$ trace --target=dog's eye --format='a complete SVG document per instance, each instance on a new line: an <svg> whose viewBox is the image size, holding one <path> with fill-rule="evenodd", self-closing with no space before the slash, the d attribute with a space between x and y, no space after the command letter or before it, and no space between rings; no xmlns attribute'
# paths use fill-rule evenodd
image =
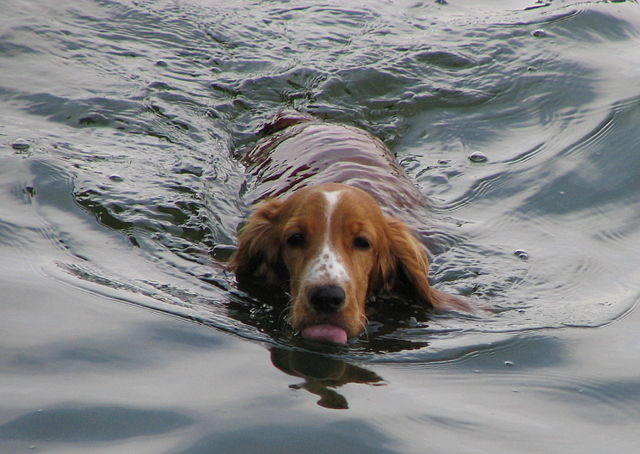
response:
<svg viewBox="0 0 640 454"><path fill-rule="evenodd" d="M353 241L353 244L354 248L364 250L368 249L372 246L371 245L368 239L362 236L356 236Z"/></svg>
<svg viewBox="0 0 640 454"><path fill-rule="evenodd" d="M286 241L288 246L300 248L305 246L306 242L306 239L303 233L295 233L288 237Z"/></svg>

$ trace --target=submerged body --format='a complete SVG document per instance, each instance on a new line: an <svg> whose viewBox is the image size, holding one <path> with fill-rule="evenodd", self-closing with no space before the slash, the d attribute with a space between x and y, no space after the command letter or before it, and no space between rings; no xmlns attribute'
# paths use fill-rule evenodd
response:
<svg viewBox="0 0 640 454"><path fill-rule="evenodd" d="M363 190L372 196L386 214L397 217L417 228L424 224L427 201L405 174L386 145L378 138L359 128L325 122L297 112L282 112L274 117L264 128L270 135L255 146L244 158L248 171L255 179L255 185L247 196L253 203L270 197L283 198L302 188L327 183L343 183Z"/></svg>

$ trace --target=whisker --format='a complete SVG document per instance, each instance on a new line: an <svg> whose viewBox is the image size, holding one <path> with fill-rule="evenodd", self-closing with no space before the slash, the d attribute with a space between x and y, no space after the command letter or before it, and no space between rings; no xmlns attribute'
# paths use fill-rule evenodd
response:
<svg viewBox="0 0 640 454"><path fill-rule="evenodd" d="M278 328L282 328L284 326L290 325L289 320L291 308L291 304L287 304L280 313L278 319Z"/></svg>
<svg viewBox="0 0 640 454"><path fill-rule="evenodd" d="M360 336L360 337L364 337L367 342L371 341L370 340L368 329L368 319L365 314L365 316L360 320L360 324L362 328L362 332Z"/></svg>

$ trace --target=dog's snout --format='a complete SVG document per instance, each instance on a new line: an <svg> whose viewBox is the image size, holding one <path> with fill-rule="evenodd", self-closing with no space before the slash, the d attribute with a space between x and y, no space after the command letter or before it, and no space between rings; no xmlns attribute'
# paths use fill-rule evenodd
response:
<svg viewBox="0 0 640 454"><path fill-rule="evenodd" d="M309 300L312 306L317 312L324 313L335 313L342 307L345 301L345 291L340 287L336 285L323 285L321 286L313 287L309 293Z"/></svg>

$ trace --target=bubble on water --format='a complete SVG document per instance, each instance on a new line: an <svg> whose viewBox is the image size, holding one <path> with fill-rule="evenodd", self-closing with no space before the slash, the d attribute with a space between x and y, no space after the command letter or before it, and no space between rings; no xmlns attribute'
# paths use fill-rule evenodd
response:
<svg viewBox="0 0 640 454"><path fill-rule="evenodd" d="M114 174L110 176L109 179L115 182L120 182L124 181L124 178L122 176L115 174Z"/></svg>
<svg viewBox="0 0 640 454"><path fill-rule="evenodd" d="M537 38L543 38L548 36L547 32L541 29L538 29L533 32L532 31L532 36L536 37Z"/></svg>
<svg viewBox="0 0 640 454"><path fill-rule="evenodd" d="M512 361L506 360L508 361L504 361L504 366L507 367L512 367L516 364Z"/></svg>
<svg viewBox="0 0 640 454"><path fill-rule="evenodd" d="M472 152L468 157L468 158L471 162L478 163L483 163L488 161L488 159L486 155L480 152Z"/></svg>
<svg viewBox="0 0 640 454"><path fill-rule="evenodd" d="M528 260L529 256L527 252L525 250L519 249L515 251L514 250L514 255L522 260Z"/></svg>
<svg viewBox="0 0 640 454"><path fill-rule="evenodd" d="M20 151L24 151L29 149L31 147L30 146L29 142L25 139L21 138L17 138L11 145L13 149Z"/></svg>

